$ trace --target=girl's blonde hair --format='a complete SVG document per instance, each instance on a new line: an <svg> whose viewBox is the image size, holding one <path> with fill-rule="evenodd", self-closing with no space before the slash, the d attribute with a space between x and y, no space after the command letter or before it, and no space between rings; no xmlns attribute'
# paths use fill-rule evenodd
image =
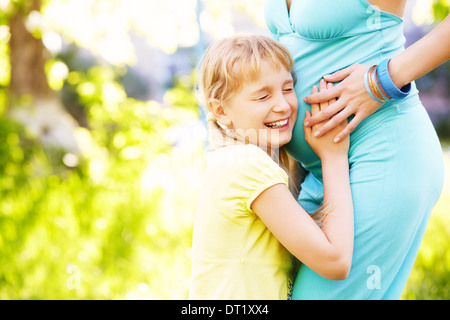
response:
<svg viewBox="0 0 450 320"><path fill-rule="evenodd" d="M220 40L209 47L203 56L198 77L198 81L199 97L206 109L207 113L212 114L209 105L212 100L226 101L234 94L240 91L245 83L251 82L259 78L262 61L267 61L273 63L276 68L284 68L292 74L295 82L295 74L293 71L293 60L288 50L276 41L268 37L261 35L242 35L242 34ZM235 134L233 130L229 130L211 117L208 122L209 143L212 149L238 143L247 143ZM279 151L277 162L289 173L289 157L282 146ZM295 184L289 184L295 188Z"/></svg>
<svg viewBox="0 0 450 320"><path fill-rule="evenodd" d="M263 35L238 35L220 40L209 47L203 57L201 67L199 81L199 88L202 95L204 105L208 107L208 102L214 99L225 101L233 94L237 92L242 88L243 84L257 79L260 73L261 64L263 60L272 62L276 68L284 67L287 71L292 71L293 67L293 61L291 56L287 49L271 38L264 36Z"/></svg>

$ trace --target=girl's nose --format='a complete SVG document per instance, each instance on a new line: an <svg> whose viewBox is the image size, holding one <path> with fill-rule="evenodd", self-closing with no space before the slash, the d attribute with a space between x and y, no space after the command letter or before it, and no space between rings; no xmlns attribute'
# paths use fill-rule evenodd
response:
<svg viewBox="0 0 450 320"><path fill-rule="evenodd" d="M285 112L291 109L291 107L288 102L284 99L282 99L276 103L272 109L275 112Z"/></svg>

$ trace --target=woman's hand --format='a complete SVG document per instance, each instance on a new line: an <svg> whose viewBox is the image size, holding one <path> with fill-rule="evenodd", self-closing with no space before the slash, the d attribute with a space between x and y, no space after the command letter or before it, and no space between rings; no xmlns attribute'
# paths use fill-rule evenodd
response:
<svg viewBox="0 0 450 320"><path fill-rule="evenodd" d="M327 107L321 108L321 111L309 117L304 125L309 126L313 128L313 133L319 137L333 129L333 128L342 127L341 124L350 116L354 114L355 116L345 127L340 129L337 135L334 129L335 135L334 142L339 142L349 135L351 131L355 129L360 122L372 114L380 108L383 104L374 100L369 94L366 89L364 79L364 75L369 65L356 64L329 75L324 76L324 79L329 82L337 82L343 80L342 82L333 87L313 93L305 98L304 101L311 104L323 103L332 99L337 99L334 103L328 103ZM330 119L319 128L315 129L315 125L328 119Z"/></svg>
<svg viewBox="0 0 450 320"><path fill-rule="evenodd" d="M338 125L331 129L330 129L320 137L313 135L317 130L321 130L325 124L327 119L311 126L304 126L305 139L314 151L321 159L323 161L325 157L332 158L343 156L347 157L349 146L349 138L348 136L342 139L340 143L334 143L333 140L336 134L337 134L345 128L347 124L347 120L345 117ZM335 103L337 99L333 98L328 101L320 103L311 103L311 113L306 111L304 123L306 122L310 122L313 116L320 114L321 110L325 110ZM327 89L330 91L334 89L333 84L329 83L327 84L325 80L321 80L320 85L320 91L322 92ZM318 89L315 85L312 89L312 94L318 93Z"/></svg>

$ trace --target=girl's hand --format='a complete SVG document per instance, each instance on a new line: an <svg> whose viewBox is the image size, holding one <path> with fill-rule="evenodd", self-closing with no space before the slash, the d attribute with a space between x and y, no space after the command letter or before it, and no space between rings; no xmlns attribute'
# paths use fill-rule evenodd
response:
<svg viewBox="0 0 450 320"><path fill-rule="evenodd" d="M314 130L313 133L317 132L319 137L343 123L350 115L354 114L355 116L346 126L335 133L335 142L339 142L349 135L351 131L355 129L360 122L372 114L380 108L382 104L374 100L369 94L366 89L364 81L364 75L369 65L354 64L354 65L336 72L330 75L323 76L325 80L331 82L343 81L332 88L327 90L322 90L306 97L304 101L311 104L323 103L332 99L338 99L332 103L328 103L328 106L321 108L321 111L312 115L304 125L307 126L313 126L328 119L328 121L320 127L320 130Z"/></svg>
<svg viewBox="0 0 450 320"><path fill-rule="evenodd" d="M304 125L305 139L314 151L323 161L325 157L333 158L339 156L347 156L349 147L349 137L347 136L337 144L333 142L334 137L346 127L347 123L346 117L344 117L338 125L324 133L319 137L314 135L315 132L322 129L328 119L322 120L322 122L309 126ZM311 103L311 113L306 111L304 122L311 122L311 121L315 115L320 115L321 110L327 109L331 105L337 101L334 97L328 101L320 103ZM334 89L333 84L329 83L327 84L325 80L321 80L320 85L320 92L327 89L330 91ZM319 89L315 86L312 89L312 94L317 94Z"/></svg>

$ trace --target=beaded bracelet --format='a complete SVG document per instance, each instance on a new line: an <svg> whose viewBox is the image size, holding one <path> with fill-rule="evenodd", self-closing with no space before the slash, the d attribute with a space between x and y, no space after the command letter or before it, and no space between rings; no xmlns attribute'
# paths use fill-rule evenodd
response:
<svg viewBox="0 0 450 320"><path fill-rule="evenodd" d="M376 67L375 72L379 79L380 85L387 95L392 98L388 100L398 100L406 97L410 93L411 89L411 82L399 89L395 85L390 76L388 69L388 64L391 59L385 59Z"/></svg>

